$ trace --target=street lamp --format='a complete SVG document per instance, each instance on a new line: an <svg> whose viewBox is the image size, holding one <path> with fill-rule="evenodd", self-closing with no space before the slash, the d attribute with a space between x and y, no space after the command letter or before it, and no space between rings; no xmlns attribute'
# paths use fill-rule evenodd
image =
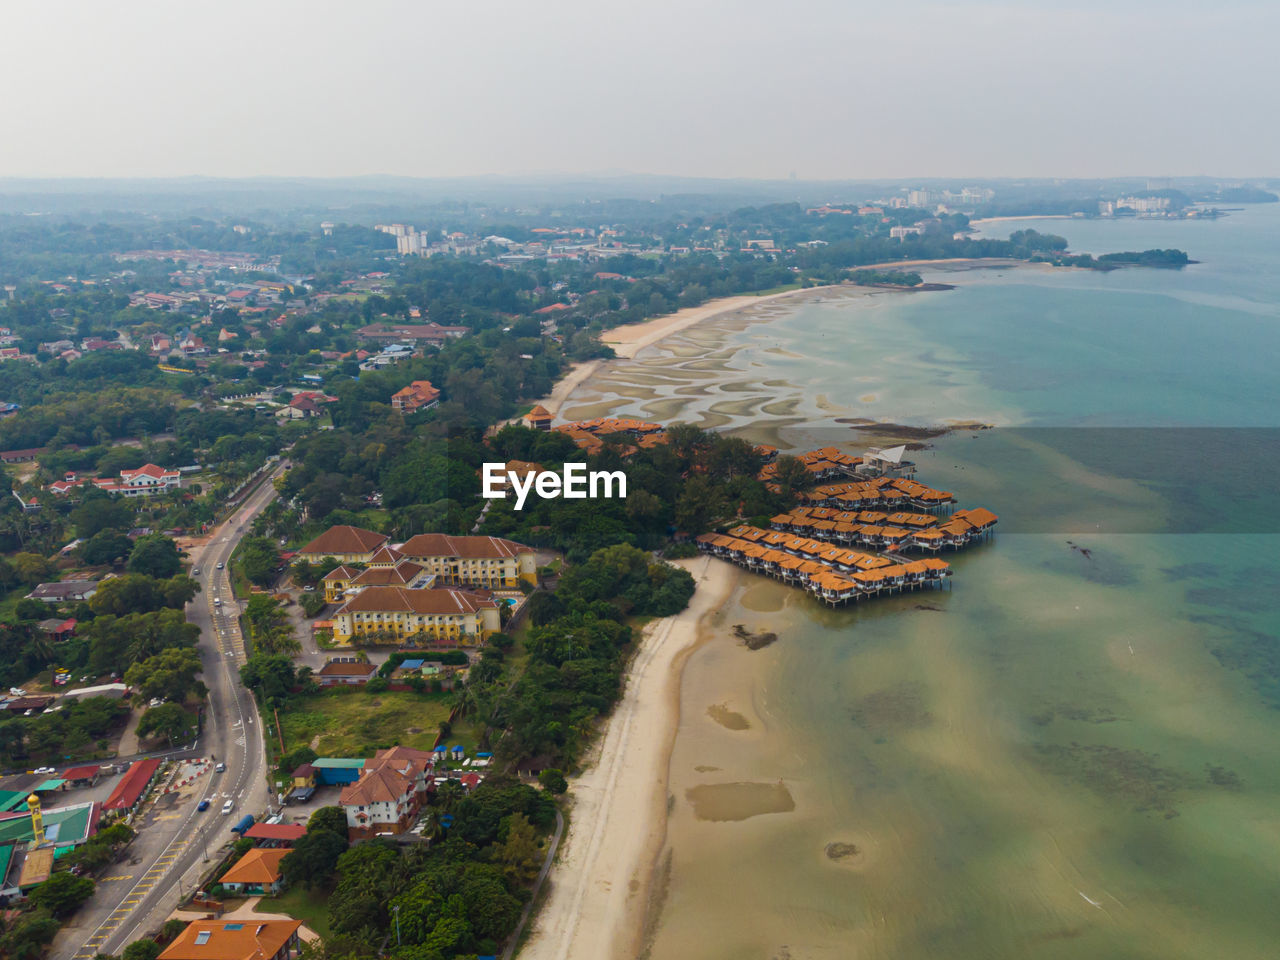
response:
<svg viewBox="0 0 1280 960"><path fill-rule="evenodd" d="M401 940L399 920L400 904L393 904L393 911L395 919L395 923L397 942L397 946L401 947Z"/></svg>

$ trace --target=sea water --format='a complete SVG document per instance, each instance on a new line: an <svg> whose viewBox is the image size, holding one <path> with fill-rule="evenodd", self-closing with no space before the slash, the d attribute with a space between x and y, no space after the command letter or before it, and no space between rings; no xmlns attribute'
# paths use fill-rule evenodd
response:
<svg viewBox="0 0 1280 960"><path fill-rule="evenodd" d="M929 270L927 280L959 280L957 290L769 306L766 322L729 318L685 331L611 370L577 401L621 414L693 420L787 446L837 442L858 453L853 418L920 424L975 420L1000 425L991 431L960 430L913 454L922 480L1001 515L994 540L947 557L956 572L949 586L831 610L794 589L748 574L687 664L672 770L667 846L655 875L648 955L654 958L1264 958L1280 953L1280 503L1274 427L1280 426L1280 204L1208 221L1075 221L988 224L988 234L1029 227L1066 236L1077 251L1180 247L1202 262L1179 271L1003 269L958 275ZM776 643L752 652L732 637L732 624L778 632Z"/></svg>

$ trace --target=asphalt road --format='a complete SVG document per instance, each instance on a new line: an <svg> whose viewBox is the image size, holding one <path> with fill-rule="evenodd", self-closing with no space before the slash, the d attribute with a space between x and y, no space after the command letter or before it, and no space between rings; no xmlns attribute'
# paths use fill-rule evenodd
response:
<svg viewBox="0 0 1280 960"><path fill-rule="evenodd" d="M269 480L253 492L192 560L203 590L186 608L187 619L202 629L198 647L204 667L203 679L209 690L204 727L195 753L227 764L224 773L210 773L201 780L198 794L144 813L134 822L139 832L130 848L130 860L115 866L56 939L52 956L69 960L87 960L99 953L119 954L127 944L158 927L209 867L209 859L219 857L234 838L229 828L246 813L263 814L270 800L261 722L252 695L239 684L238 671L245 658L245 646L238 627L238 610L227 572L216 567L227 562L252 520L277 494ZM223 803L232 799L235 812L223 816ZM200 798L211 801L208 811L196 810ZM287 468L283 462L272 478Z"/></svg>

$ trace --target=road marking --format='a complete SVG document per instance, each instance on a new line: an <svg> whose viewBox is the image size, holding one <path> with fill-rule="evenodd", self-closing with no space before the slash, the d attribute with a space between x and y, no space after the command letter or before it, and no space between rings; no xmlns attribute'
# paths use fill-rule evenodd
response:
<svg viewBox="0 0 1280 960"><path fill-rule="evenodd" d="M134 875L116 875L103 878L101 882L108 882L132 879Z"/></svg>

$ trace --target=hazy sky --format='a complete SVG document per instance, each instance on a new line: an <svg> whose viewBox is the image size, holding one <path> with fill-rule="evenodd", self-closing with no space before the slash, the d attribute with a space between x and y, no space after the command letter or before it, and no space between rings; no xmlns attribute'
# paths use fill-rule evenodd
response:
<svg viewBox="0 0 1280 960"><path fill-rule="evenodd" d="M1113 0L970 2L823 0L525 0L305 0L127 0L80 2L10 0L0 14L0 176L341 175L437 175L630 172L709 176L832 178L938 176L1279 175L1280 2Z"/></svg>

